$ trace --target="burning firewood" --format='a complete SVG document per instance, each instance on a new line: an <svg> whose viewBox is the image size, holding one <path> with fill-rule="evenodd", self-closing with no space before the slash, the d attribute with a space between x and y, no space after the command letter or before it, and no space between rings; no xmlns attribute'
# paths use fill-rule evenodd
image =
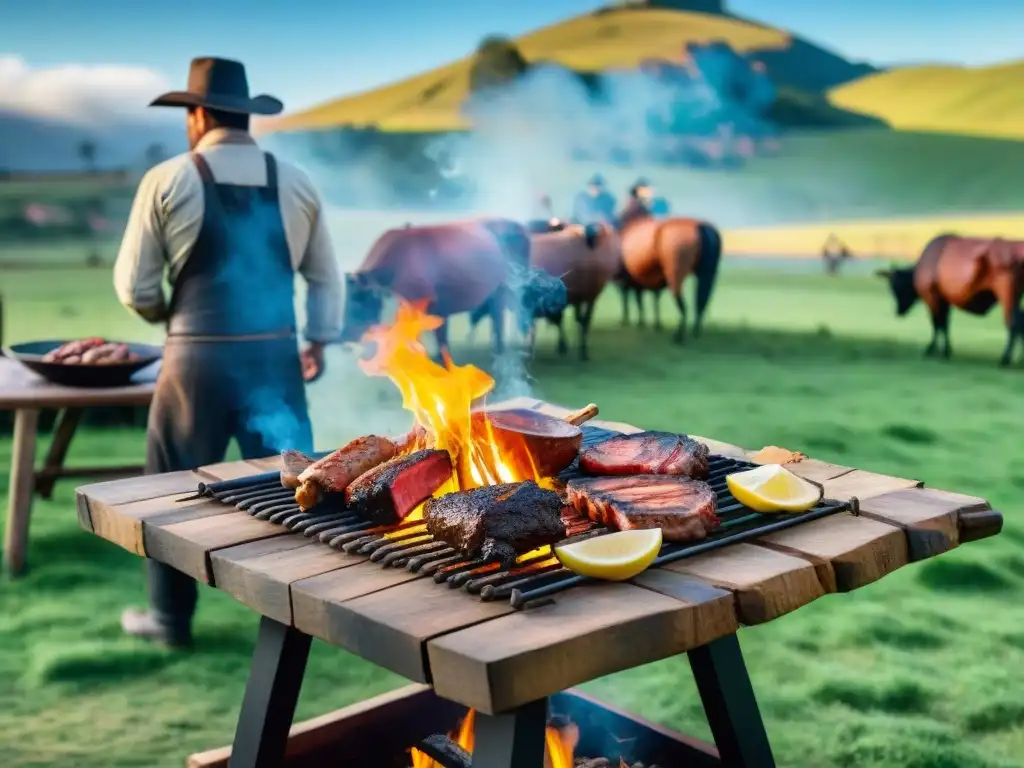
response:
<svg viewBox="0 0 1024 768"><path fill-rule="evenodd" d="M481 557L490 562L498 562L507 567L514 565L517 555L560 541L567 534L562 518L563 502L557 493L543 489L531 481L493 485L446 495L427 501L423 511L427 530L434 538L447 543L468 558Z"/></svg>
<svg viewBox="0 0 1024 768"><path fill-rule="evenodd" d="M445 768L471 768L472 762L471 754L453 741L450 737L439 734L427 737L416 746L418 750Z"/></svg>

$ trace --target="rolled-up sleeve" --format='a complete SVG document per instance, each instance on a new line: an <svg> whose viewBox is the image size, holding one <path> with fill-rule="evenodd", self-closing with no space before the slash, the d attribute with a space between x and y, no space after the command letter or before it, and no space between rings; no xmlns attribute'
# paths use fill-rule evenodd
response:
<svg viewBox="0 0 1024 768"><path fill-rule="evenodd" d="M163 241L162 206L161 191L163 174L158 166L145 174L140 183L134 200L114 268L113 282L117 297L124 306L150 322L158 322L166 318L167 306L163 288L164 271L167 263Z"/></svg>
<svg viewBox="0 0 1024 768"><path fill-rule="evenodd" d="M324 220L322 202L316 193L310 237L298 271L307 283L305 337L309 342L328 343L336 341L341 334L343 315L341 274L336 260L331 238Z"/></svg>

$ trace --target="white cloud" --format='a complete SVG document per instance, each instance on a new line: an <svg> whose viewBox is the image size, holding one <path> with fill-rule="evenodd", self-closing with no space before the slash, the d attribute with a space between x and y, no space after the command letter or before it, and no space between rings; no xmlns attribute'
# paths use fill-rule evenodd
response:
<svg viewBox="0 0 1024 768"><path fill-rule="evenodd" d="M154 98L171 87L163 73L143 67L116 65L90 65L70 64L41 68L31 67L21 56L0 53L0 108L25 114L89 124L101 124L117 118L145 116L145 107Z"/></svg>

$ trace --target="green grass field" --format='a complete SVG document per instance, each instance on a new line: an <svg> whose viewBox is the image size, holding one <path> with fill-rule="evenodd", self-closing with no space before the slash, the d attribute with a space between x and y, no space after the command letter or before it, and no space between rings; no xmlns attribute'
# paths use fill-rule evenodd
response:
<svg viewBox="0 0 1024 768"><path fill-rule="evenodd" d="M843 464L923 480L931 486L984 496L1007 515L1003 536L903 570L854 594L831 596L770 624L741 631L741 640L779 763L794 768L1007 768L1024 764L1024 556L1024 529L1017 517L1024 478L1017 460L1024 413L1018 405L1024 371L995 368L1004 338L996 315L980 320L957 314L952 320L953 362L921 359L928 332L923 311L898 322L881 282L853 274L831 279L808 272L744 268L725 262L706 337L677 349L664 332L619 327L618 298L609 292L599 307L589 365L555 356L552 332L543 331L532 369L536 395L572 406L595 400L606 418L660 428L687 430L751 448L773 443ZM0 582L0 739L10 768L180 767L188 753L230 742L257 625L256 615L212 589L203 588L197 626L199 649L192 655L171 655L120 636L116 620L122 606L144 600L140 559L78 529L71 484L63 484L52 502L36 502L28 576L17 582ZM155 335L115 305L105 270L3 273L9 341L96 333L143 340ZM387 423L405 423L387 383L361 378L346 352L332 349L330 375L310 388L319 448ZM705 738L709 736L685 659L657 663L592 683L587 689L655 720ZM401 684L399 678L334 648L316 642L297 717L310 717ZM101 456L112 464L137 460L144 448L142 432L93 431L80 434L68 462ZM475 349L456 343L457 359L484 359L485 323ZM10 440L0 437L0 458L9 461ZM451 338L463 341L466 328L457 324Z"/></svg>

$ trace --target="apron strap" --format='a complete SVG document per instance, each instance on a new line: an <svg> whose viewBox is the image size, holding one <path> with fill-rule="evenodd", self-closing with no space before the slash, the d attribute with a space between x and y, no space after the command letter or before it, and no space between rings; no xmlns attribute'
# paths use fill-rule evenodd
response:
<svg viewBox="0 0 1024 768"><path fill-rule="evenodd" d="M278 172L276 158L270 153L264 153L266 166L266 185L263 190L263 195L265 199L273 201L276 197L278 193Z"/></svg>
<svg viewBox="0 0 1024 768"><path fill-rule="evenodd" d="M215 185L216 181L208 164L203 156L198 152L191 152L190 156L204 184L209 185Z"/></svg>

